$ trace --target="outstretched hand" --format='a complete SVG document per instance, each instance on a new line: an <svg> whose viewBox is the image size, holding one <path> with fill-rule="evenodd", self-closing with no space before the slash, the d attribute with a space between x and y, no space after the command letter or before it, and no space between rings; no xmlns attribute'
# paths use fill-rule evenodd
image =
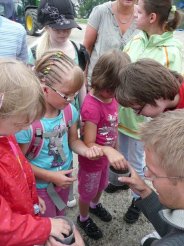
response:
<svg viewBox="0 0 184 246"><path fill-rule="evenodd" d="M130 177L122 177L118 178L119 181L127 184L131 189L134 192L138 195L143 199L149 195L150 195L152 191L150 187L144 182L132 166L128 163L128 168L130 171Z"/></svg>
<svg viewBox="0 0 184 246"><path fill-rule="evenodd" d="M106 147L104 151L104 155L108 158L109 163L116 169L119 170L123 170L127 169L128 165L128 164L124 156L121 154L115 149L111 147Z"/></svg>

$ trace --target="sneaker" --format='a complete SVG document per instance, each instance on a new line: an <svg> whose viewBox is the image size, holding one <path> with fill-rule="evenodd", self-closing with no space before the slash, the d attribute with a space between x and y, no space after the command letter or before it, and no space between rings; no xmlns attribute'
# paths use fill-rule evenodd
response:
<svg viewBox="0 0 184 246"><path fill-rule="evenodd" d="M97 208L89 208L89 211L94 214L103 221L106 222L110 222L112 219L112 217L110 213L104 208L103 207L101 203L100 203L95 207Z"/></svg>
<svg viewBox="0 0 184 246"><path fill-rule="evenodd" d="M74 199L70 201L67 202L67 207L71 207L70 208L74 207L77 203L75 197L74 198Z"/></svg>
<svg viewBox="0 0 184 246"><path fill-rule="evenodd" d="M115 186L112 184L110 182L105 190L105 192L109 193L113 193L119 190L125 190L129 189L129 186L125 184L126 185L119 186Z"/></svg>
<svg viewBox="0 0 184 246"><path fill-rule="evenodd" d="M147 239L151 238L156 239L161 239L160 235L155 231L153 231L153 232L147 235L143 238L142 237L141 244L142 246L143 246L143 245Z"/></svg>
<svg viewBox="0 0 184 246"><path fill-rule="evenodd" d="M126 222L132 224L130 223L135 223L138 219L140 215L141 212L139 208L135 206L135 198L133 198L131 206L129 207L127 212L125 213L124 217L123 217Z"/></svg>
<svg viewBox="0 0 184 246"><path fill-rule="evenodd" d="M87 235L89 237L96 240L100 239L102 237L102 233L101 231L93 221L90 217L87 220L83 222L80 221L80 215L78 215L77 219L77 223L84 231Z"/></svg>

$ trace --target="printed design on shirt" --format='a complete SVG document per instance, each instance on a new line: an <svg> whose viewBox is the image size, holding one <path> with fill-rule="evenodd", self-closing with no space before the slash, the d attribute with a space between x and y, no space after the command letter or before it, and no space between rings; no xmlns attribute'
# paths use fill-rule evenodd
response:
<svg viewBox="0 0 184 246"><path fill-rule="evenodd" d="M96 188L98 187L98 183L99 177L98 173L89 173L87 174L86 175L86 181L85 188L87 192L91 192Z"/></svg>
<svg viewBox="0 0 184 246"><path fill-rule="evenodd" d="M48 155L53 157L53 159L51 167L52 168L58 167L64 165L64 163L67 161L63 161L60 155L57 147L56 144L55 139L56 141L56 137L52 137L49 139L49 143L48 146L49 150ZM65 126L63 124L62 126L58 125L53 128L53 132L59 132L63 130ZM63 149L63 136L59 138L60 143Z"/></svg>
<svg viewBox="0 0 184 246"><path fill-rule="evenodd" d="M107 121L109 122L107 125L107 123L102 126L102 127L98 129L98 133L104 136L105 136L106 140L106 143L105 141L104 146L110 146L114 147L115 145L115 140L117 135L118 119L117 121L118 117L118 112L115 112L114 115L110 114L108 116Z"/></svg>

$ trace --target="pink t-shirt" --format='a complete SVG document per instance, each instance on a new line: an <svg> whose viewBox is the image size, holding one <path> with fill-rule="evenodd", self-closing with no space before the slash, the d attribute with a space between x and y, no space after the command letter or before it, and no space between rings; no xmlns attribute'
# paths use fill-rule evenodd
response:
<svg viewBox="0 0 184 246"><path fill-rule="evenodd" d="M81 109L81 113L82 121L89 121L94 123L98 126L97 127L96 143L103 146L109 146L114 147L115 145L118 133L118 105L117 101L113 98L111 103L104 103L98 99L94 97L88 93L86 96ZM106 157L102 157L98 160L93 161L81 156L79 156L79 162L81 167L85 170L89 172L94 172L102 170L107 163L108 165L108 161Z"/></svg>

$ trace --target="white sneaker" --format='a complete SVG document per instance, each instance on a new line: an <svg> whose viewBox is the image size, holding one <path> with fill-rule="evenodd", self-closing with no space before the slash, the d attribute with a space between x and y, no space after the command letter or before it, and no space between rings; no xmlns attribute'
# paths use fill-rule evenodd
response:
<svg viewBox="0 0 184 246"><path fill-rule="evenodd" d="M145 241L149 238L152 238L161 239L160 235L155 231L153 231L153 232L149 234L142 238L141 243L141 245L143 245Z"/></svg>
<svg viewBox="0 0 184 246"><path fill-rule="evenodd" d="M74 198L74 199L70 201L67 202L67 206L71 208L75 206L77 203L75 197Z"/></svg>

